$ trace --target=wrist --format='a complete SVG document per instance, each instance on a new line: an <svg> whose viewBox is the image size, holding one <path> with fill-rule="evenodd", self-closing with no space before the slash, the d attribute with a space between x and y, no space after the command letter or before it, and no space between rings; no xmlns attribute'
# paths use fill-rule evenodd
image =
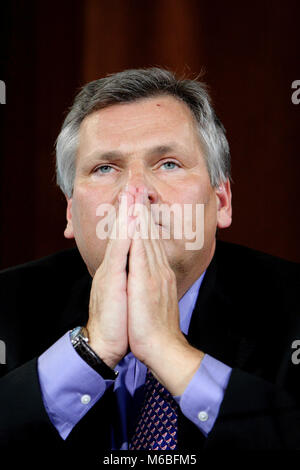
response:
<svg viewBox="0 0 300 470"><path fill-rule="evenodd" d="M91 340L89 343L90 346L103 361L112 369L114 369L118 363L119 363L122 358L122 355L121 357L115 354L111 353L109 348L102 342L98 340L97 342Z"/></svg>
<svg viewBox="0 0 300 470"><path fill-rule="evenodd" d="M186 388L199 368L205 354L199 350L190 345L183 336L183 338L174 338L167 341L164 341L154 348L152 353L147 359L146 364L155 376L164 387L168 389L173 396L179 396L183 394Z"/></svg>
<svg viewBox="0 0 300 470"><path fill-rule="evenodd" d="M89 340L89 345L95 352L110 368L114 369L120 361L124 355L120 355L113 352L115 348L114 345L109 345L104 341L97 335L97 336L93 334L93 330L87 325L84 329Z"/></svg>
<svg viewBox="0 0 300 470"><path fill-rule="evenodd" d="M91 367L105 379L109 379L113 380L117 377L118 373L114 371L112 367L105 362L95 351L89 343L89 338L87 335L87 330L83 327L76 327L70 332L70 336L71 342L75 350L82 359Z"/></svg>

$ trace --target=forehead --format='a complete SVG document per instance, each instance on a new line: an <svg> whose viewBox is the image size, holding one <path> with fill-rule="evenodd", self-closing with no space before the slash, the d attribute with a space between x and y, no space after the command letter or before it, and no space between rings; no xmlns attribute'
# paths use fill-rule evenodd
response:
<svg viewBox="0 0 300 470"><path fill-rule="evenodd" d="M95 146L100 146L102 150L108 150L113 146L115 150L130 152L133 145L136 150L142 149L147 146L160 145L174 139L182 145L189 146L199 145L198 135L196 131L196 122L188 106L180 100L170 96L159 96L151 98L143 99L131 103L115 104L103 109L95 111L84 119L80 127L80 133L79 148L83 146L86 152L93 151Z"/></svg>

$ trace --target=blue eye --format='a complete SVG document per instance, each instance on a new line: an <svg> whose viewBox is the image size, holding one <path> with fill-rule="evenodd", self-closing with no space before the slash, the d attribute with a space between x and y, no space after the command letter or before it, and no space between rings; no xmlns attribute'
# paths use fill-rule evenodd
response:
<svg viewBox="0 0 300 470"><path fill-rule="evenodd" d="M111 169L112 171L112 167L108 165L103 165L99 167L95 170L98 172L98 171L103 174L111 173L110 172Z"/></svg>
<svg viewBox="0 0 300 470"><path fill-rule="evenodd" d="M175 162L171 161L169 161L162 164L162 165L165 169L169 170L173 170L174 168L178 166Z"/></svg>

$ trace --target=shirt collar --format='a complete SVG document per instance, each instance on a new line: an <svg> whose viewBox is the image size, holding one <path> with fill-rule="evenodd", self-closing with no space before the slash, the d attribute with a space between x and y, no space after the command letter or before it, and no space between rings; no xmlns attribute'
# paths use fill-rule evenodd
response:
<svg viewBox="0 0 300 470"><path fill-rule="evenodd" d="M187 334L193 311L195 306L199 291L201 285L206 271L204 271L202 275L197 279L180 300L178 306L179 304L180 320L180 325L181 331L185 334Z"/></svg>

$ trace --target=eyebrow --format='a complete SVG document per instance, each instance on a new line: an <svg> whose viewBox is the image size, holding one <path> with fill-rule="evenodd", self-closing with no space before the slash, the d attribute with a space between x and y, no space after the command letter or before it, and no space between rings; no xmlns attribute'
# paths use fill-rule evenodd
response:
<svg viewBox="0 0 300 470"><path fill-rule="evenodd" d="M166 154L174 152L178 152L179 149L177 144L169 144L167 145L159 145L147 150L146 152L146 156L151 158L155 156L159 157ZM124 160L124 155L122 152L116 151L109 151L107 152L97 152L95 153L95 157L100 160L104 160L109 162L112 161Z"/></svg>
<svg viewBox="0 0 300 470"><path fill-rule="evenodd" d="M154 156L161 156L165 154L175 152L179 150L178 147L178 145L174 144L170 144L166 145L160 145L153 148L147 151L146 154L151 157Z"/></svg>

